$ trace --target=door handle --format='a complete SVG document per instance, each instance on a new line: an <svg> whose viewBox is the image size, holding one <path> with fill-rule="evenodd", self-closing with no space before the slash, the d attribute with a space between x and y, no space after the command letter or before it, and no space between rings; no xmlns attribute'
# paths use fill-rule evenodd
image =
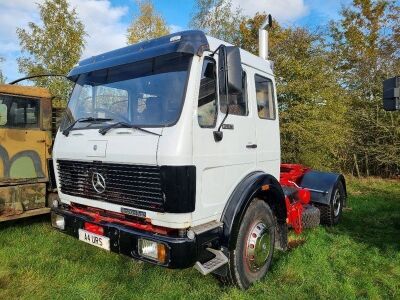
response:
<svg viewBox="0 0 400 300"><path fill-rule="evenodd" d="M246 148L253 149L257 148L257 144L250 144L246 145Z"/></svg>

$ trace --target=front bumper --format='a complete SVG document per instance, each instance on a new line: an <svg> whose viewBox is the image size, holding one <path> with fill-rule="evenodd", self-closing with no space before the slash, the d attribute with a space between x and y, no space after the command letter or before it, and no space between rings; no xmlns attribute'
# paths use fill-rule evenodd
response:
<svg viewBox="0 0 400 300"><path fill-rule="evenodd" d="M198 259L202 248L198 245L196 236L194 239L166 236L139 230L118 224L103 222L94 222L89 216L78 214L62 208L52 208L52 214L57 214L63 216L65 220L65 229L61 231L78 239L78 229L83 229L85 221L104 227L104 236L110 238L110 251L134 258L173 269L180 269L192 267ZM162 264L139 255L138 246L138 238L143 238L165 244L168 249L168 253L166 262Z"/></svg>

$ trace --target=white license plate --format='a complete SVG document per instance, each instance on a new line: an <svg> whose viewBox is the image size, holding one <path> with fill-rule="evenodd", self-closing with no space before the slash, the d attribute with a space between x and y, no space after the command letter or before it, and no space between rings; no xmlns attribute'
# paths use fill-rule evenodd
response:
<svg viewBox="0 0 400 300"><path fill-rule="evenodd" d="M85 230L81 229L79 229L79 240L83 241L87 243L101 248L109 251L110 249L110 239L107 237L95 234Z"/></svg>

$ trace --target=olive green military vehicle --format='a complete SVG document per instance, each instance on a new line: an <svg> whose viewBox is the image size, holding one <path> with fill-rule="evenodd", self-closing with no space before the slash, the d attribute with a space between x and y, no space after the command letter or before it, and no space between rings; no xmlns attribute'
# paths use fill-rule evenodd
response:
<svg viewBox="0 0 400 300"><path fill-rule="evenodd" d="M47 89L27 86L9 85L0 85L0 222L36 215L48 213L53 202L58 196L55 188L51 158L52 143L59 112L52 109L52 97Z"/></svg>

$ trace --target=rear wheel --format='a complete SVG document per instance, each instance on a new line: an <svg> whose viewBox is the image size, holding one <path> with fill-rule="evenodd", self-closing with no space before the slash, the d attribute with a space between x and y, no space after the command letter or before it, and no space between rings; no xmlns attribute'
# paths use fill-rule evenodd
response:
<svg viewBox="0 0 400 300"><path fill-rule="evenodd" d="M345 196L345 192L343 184L341 181L338 181L335 186L332 192L330 201L328 205L317 205L321 213L321 224L329 226L333 226L338 224L341 218L344 204Z"/></svg>
<svg viewBox="0 0 400 300"><path fill-rule="evenodd" d="M228 274L220 279L222 282L227 284L236 285L242 289L246 289L254 282L264 277L270 267L274 249L275 239L275 233L276 221L270 208L266 202L258 199L254 199L246 211L238 230L235 245L235 249L229 252Z"/></svg>

